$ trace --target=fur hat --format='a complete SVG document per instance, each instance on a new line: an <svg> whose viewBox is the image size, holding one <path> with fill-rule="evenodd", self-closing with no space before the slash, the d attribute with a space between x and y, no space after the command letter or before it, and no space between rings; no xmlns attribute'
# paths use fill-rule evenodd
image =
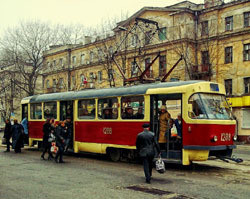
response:
<svg viewBox="0 0 250 199"><path fill-rule="evenodd" d="M151 126L147 123L145 123L141 126L144 128L149 128Z"/></svg>

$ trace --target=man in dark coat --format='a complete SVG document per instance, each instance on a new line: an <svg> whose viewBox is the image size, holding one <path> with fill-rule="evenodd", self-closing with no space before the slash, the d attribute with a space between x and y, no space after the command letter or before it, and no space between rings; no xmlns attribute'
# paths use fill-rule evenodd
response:
<svg viewBox="0 0 250 199"><path fill-rule="evenodd" d="M65 144L66 148L65 151L66 153L68 149L73 147L73 125L71 121L71 117L69 115L66 120L65 126L66 132L65 140Z"/></svg>
<svg viewBox="0 0 250 199"><path fill-rule="evenodd" d="M5 124L6 122L5 126L4 135L5 140L6 138L6 142L7 148L5 152L10 152L10 145L11 131L11 124L9 119L6 119Z"/></svg>
<svg viewBox="0 0 250 199"><path fill-rule="evenodd" d="M52 159L53 157L53 156L50 149L51 149L51 142L49 142L49 139L52 132L51 132L52 130L50 122L50 120L51 119L47 118L45 124L43 126L43 152L41 156L41 158L44 160L45 159L44 156L47 151L48 153L48 160Z"/></svg>
<svg viewBox="0 0 250 199"><path fill-rule="evenodd" d="M11 127L12 139L12 147L16 153L20 153L21 151L22 146L23 148L23 135L24 131L22 125L18 123L18 122L15 118L14 123L15 124Z"/></svg>
<svg viewBox="0 0 250 199"><path fill-rule="evenodd" d="M151 178L152 174L153 163L153 159L155 155L155 147L157 150L158 154L160 153L160 149L158 144L155 139L154 134L153 132L149 131L149 124L143 124L144 131L140 133L137 135L136 144L136 148L139 153L140 157L142 158L145 176L146 178L146 183L150 183Z"/></svg>
<svg viewBox="0 0 250 199"><path fill-rule="evenodd" d="M59 121L58 125L55 130L56 145L58 148L58 150L55 157L55 162L58 163L58 156L59 158L59 163L63 163L64 162L63 159L63 154L65 146L65 142L64 137L65 136L64 123L61 121Z"/></svg>

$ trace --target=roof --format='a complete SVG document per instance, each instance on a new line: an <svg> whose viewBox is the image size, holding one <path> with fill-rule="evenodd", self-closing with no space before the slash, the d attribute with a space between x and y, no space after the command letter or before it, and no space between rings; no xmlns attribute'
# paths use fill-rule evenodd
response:
<svg viewBox="0 0 250 199"><path fill-rule="evenodd" d="M104 97L102 98L108 97L112 97L128 95L137 95L146 94L146 93L148 89L161 88L166 88L175 87L193 84L201 82L205 82L203 81L179 81L177 82L171 82L157 83L145 84L134 86L125 87L113 88L98 89L92 90L72 91L66 92L54 93L38 95L27 97L22 100L22 103L37 103L41 102L58 101L56 100L64 101L68 101L78 99Z"/></svg>

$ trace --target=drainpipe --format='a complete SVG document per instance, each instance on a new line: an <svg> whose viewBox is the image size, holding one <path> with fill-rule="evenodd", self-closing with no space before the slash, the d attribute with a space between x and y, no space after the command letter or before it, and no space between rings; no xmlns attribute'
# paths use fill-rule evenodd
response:
<svg viewBox="0 0 250 199"><path fill-rule="evenodd" d="M195 65L198 66L198 43L197 39L198 29L198 17L199 19L198 11L195 11L195 32L194 36L195 44Z"/></svg>
<svg viewBox="0 0 250 199"><path fill-rule="evenodd" d="M71 60L71 50L69 47L68 52L68 72L67 70L68 80L67 91L68 91L72 90L70 89L71 81L71 74L70 76L71 72L70 74L71 70L70 72Z"/></svg>

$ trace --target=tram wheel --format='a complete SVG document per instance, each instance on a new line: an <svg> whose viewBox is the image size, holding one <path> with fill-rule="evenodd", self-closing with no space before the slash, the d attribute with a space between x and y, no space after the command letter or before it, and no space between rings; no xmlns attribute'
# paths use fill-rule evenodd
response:
<svg viewBox="0 0 250 199"><path fill-rule="evenodd" d="M115 162L119 161L121 156L121 152L120 149L113 148L109 148L111 149L108 149L108 154L111 160Z"/></svg>

